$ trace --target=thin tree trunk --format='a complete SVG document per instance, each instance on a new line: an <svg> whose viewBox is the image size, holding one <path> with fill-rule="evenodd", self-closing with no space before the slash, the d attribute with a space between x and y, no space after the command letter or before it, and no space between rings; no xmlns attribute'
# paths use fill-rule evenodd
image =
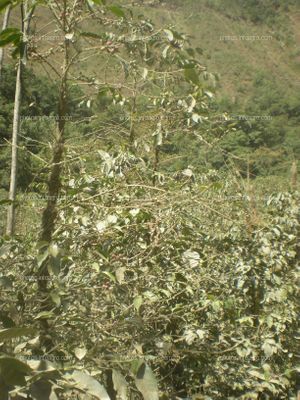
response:
<svg viewBox="0 0 300 400"><path fill-rule="evenodd" d="M154 154L153 172L152 181L153 186L155 186L157 181L157 170L158 172L159 161L160 149L158 145L155 145Z"/></svg>
<svg viewBox="0 0 300 400"><path fill-rule="evenodd" d="M132 153L135 154L135 142L136 138L135 131L135 122L137 107L136 103L137 97L137 81L135 77L135 81L133 97L131 107L130 123L129 140L129 148Z"/></svg>
<svg viewBox="0 0 300 400"><path fill-rule="evenodd" d="M7 28L9 20L11 8L10 4L9 6L7 6L4 17L2 26L2 30L4 30ZM1 80L3 66L4 56L4 47L1 47L0 50L0 78Z"/></svg>
<svg viewBox="0 0 300 400"><path fill-rule="evenodd" d="M65 38L64 47L64 58L63 71L60 84L58 113L57 132L55 142L53 146L51 169L48 184L47 204L43 212L42 221L42 228L40 238L42 242L50 243L54 232L57 213L56 206L61 187L61 175L64 146L65 122L65 118L67 111L67 87L69 63L69 41ZM65 35L67 32L66 12L67 6L67 2L64 0L64 10L63 28Z"/></svg>
<svg viewBox="0 0 300 400"><path fill-rule="evenodd" d="M59 96L58 114L55 141L53 145L51 168L48 182L47 203L45 209L43 210L41 231L39 240L43 244L39 251L43 253L46 247L51 243L55 227L57 215L57 203L61 188L61 175L64 150L65 132L65 118L67 111L67 106L68 88L67 88L69 64L69 42L65 37L64 46L64 59L63 68L60 85ZM49 293L47 283L47 277L49 277L49 272L47 266L47 258L42 264L38 272L38 289L41 301L41 311L49 311L52 307L51 301L49 301ZM53 341L50 330L50 327L47 318L41 321L41 342L49 352L53 346ZM67 21L66 17L67 5L67 0L63 0L63 31L66 36L67 30Z"/></svg>
<svg viewBox="0 0 300 400"><path fill-rule="evenodd" d="M23 70L25 67L27 59L27 39L29 31L31 18L33 13L33 8L28 12L27 2L21 4L22 25L23 41L22 53L20 55L18 64L16 80L15 97L14 107L13 124L12 141L11 164L10 186L9 191L9 199L11 203L8 208L7 219L6 234L10 236L14 234L15 226L15 206L17 183L17 176L18 156L17 152L18 142L18 138L20 123L20 114L22 91L22 78Z"/></svg>
<svg viewBox="0 0 300 400"><path fill-rule="evenodd" d="M135 127L136 109L136 97L134 97L132 102L132 106L130 118L130 122L129 141L129 147L132 153L135 153Z"/></svg>
<svg viewBox="0 0 300 400"><path fill-rule="evenodd" d="M9 205L7 215L7 221L6 234L10 236L14 234L15 222L15 205L17 180L17 154L18 136L20 121L21 92L22 61L19 59L16 80L15 98L14 105L13 127L12 138L11 166L10 182L9 195L9 199L12 203Z"/></svg>

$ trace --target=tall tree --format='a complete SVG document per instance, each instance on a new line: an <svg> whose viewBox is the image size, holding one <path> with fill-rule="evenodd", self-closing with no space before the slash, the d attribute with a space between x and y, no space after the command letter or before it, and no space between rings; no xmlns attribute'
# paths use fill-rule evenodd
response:
<svg viewBox="0 0 300 400"><path fill-rule="evenodd" d="M20 114L22 91L22 78L23 70L25 67L27 59L27 46L30 23L34 10L34 6L30 7L28 0L21 2L22 30L22 39L20 47L20 53L18 63L16 81L15 97L14 110L13 123L12 142L11 163L10 185L9 192L9 199L11 202L8 208L7 219L6 234L10 236L14 234L15 224L15 206L17 183L17 172L18 156L17 152L18 144L18 137L20 125Z"/></svg>
<svg viewBox="0 0 300 400"><path fill-rule="evenodd" d="M56 7L49 2L49 6L57 21L57 23L64 35L63 48L63 52L64 56L63 61L62 72L60 77L59 100L56 132L53 147L51 169L48 182L48 187L47 204L43 212L42 223L41 241L50 243L52 238L57 213L56 208L57 201L60 191L60 184L65 135L65 126L67 109L68 87L67 89L68 77L68 72L73 60L70 62L69 58L70 46L70 27L75 22L70 18L68 16L68 0L63 0L62 4ZM76 8L76 4L75 2L74 8Z"/></svg>

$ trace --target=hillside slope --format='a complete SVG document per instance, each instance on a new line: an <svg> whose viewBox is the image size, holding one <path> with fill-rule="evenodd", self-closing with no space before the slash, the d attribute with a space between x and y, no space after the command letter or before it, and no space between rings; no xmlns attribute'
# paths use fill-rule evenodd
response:
<svg viewBox="0 0 300 400"><path fill-rule="evenodd" d="M243 0L164 0L137 0L132 3L122 0L119 4L133 9L135 15L141 14L155 22L158 27L173 27L187 34L193 47L201 50L200 61L212 72L218 74L219 78L216 94L219 110L237 116L255 116L256 120L238 124L239 134L234 138L230 137L224 144L226 150L242 157L248 157L247 153L253 154L253 164L259 159L255 169L258 174L284 173L288 170L292 160L300 158L300 137L298 129L300 116L300 5L292 1L268 0L264 2L252 0L243 4ZM56 45L51 35L55 35L54 26L46 9L41 7L36 13L34 28L37 35L48 35L49 39L40 41L39 45L44 51ZM82 71L86 77L92 76L102 81L103 69L98 57L94 57L77 64L77 72ZM224 160L219 156L212 160L212 167L217 168L223 165ZM19 26L18 10L14 10L10 25ZM37 73L45 74L40 64L28 62ZM202 156L197 152L191 156L194 165ZM177 146L184 149L188 155L191 150L187 144ZM55 63L59 69L60 59L55 54ZM116 74L109 71L109 79L113 80ZM262 4L262 10L256 9L255 3ZM89 30L98 30L95 26L88 26ZM269 117L270 121L265 121L263 117Z"/></svg>

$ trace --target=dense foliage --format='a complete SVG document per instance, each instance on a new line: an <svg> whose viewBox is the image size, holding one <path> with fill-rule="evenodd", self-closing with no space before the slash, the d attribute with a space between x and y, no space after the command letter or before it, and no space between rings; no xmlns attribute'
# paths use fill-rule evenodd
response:
<svg viewBox="0 0 300 400"><path fill-rule="evenodd" d="M40 50L55 71L56 65L50 55L64 57L62 72L54 83L28 69L23 78L22 120L19 145L19 184L16 235L0 235L0 400L50 400L67 399L136 400L296 400L300 372L297 362L299 304L298 300L300 212L296 162L291 183L280 176L300 154L296 130L299 123L299 96L284 92L265 74L258 71L251 96L244 101L215 98L219 78L201 63L202 50L191 48L189 37L171 25L158 30L151 20L133 12L128 6L122 7L103 0L70 3L64 0L65 9L62 13L59 3L40 0L37 4L50 7L61 41L53 51L28 46L35 61ZM1 81L1 144L6 146L10 138L15 70L8 66ZM255 23L282 7L282 2L237 1L233 3ZM98 63L102 79L79 71L77 59ZM19 52L23 47L19 37L13 30L11 41ZM0 195L0 215L4 215L8 201ZM8 172L8 153L3 152L0 162ZM272 118L242 119L233 116L259 116L263 114ZM9 181L5 175L1 184L6 191ZM2 9L12 1L0 1ZM212 7L220 7L221 3L216 0ZM47 235L40 235L46 225Z"/></svg>
<svg viewBox="0 0 300 400"><path fill-rule="evenodd" d="M9 338L16 326L29 326L33 329L30 339L13 339L13 346L5 340L1 352L25 360L31 368L19 370L18 375L30 377L21 392L45 383L57 393L71 393L67 383L70 368L84 368L110 388L109 371L117 369L127 378L134 397L132 364L143 360L151 365L160 381L159 386L162 398L186 397L199 393L199 399L257 399L260 392L264 399L291 398L295 385L298 312L296 298L297 262L299 255L299 198L298 194L284 193L257 197L257 206L252 205L250 194L236 191L236 186L215 173L195 177L193 184L188 177L179 183L170 178L156 188L147 185L147 169L142 162L125 154L111 159L111 169L107 167L108 154L102 165L104 173L93 176L82 173L77 179L67 179L60 207L60 218L53 244L46 249L42 258L48 257L51 311L36 314L39 310L35 276L41 261L31 243L3 240L1 248L2 274L1 284L5 294L1 307L2 334ZM39 347L38 324L44 318L50 320L52 349L50 353ZM130 172L140 178L127 185L125 176ZM44 373L35 370L40 358L45 358ZM15 384L16 375L4 376L5 382ZM73 383L73 391L81 385Z"/></svg>

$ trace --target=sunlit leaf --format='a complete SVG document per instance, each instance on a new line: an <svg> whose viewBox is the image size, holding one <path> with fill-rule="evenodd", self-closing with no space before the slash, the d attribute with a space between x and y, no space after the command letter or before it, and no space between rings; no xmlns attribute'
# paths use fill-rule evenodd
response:
<svg viewBox="0 0 300 400"><path fill-rule="evenodd" d="M127 400L127 389L128 385L124 377L119 371L115 370L113 370L112 375L112 377L114 388L117 393L117 398L120 400Z"/></svg>
<svg viewBox="0 0 300 400"><path fill-rule="evenodd" d="M110 400L110 398L107 393L104 387L95 379L91 376L84 372L75 370L76 371L70 372L65 374L65 378L74 383L74 386L81 390L82 390L86 393L96 397L97 399L102 400Z"/></svg>
<svg viewBox="0 0 300 400"><path fill-rule="evenodd" d="M0 341L11 339L19 337L32 335L35 334L35 329L34 329L30 327L14 327L12 328L4 329L0 330Z"/></svg>

